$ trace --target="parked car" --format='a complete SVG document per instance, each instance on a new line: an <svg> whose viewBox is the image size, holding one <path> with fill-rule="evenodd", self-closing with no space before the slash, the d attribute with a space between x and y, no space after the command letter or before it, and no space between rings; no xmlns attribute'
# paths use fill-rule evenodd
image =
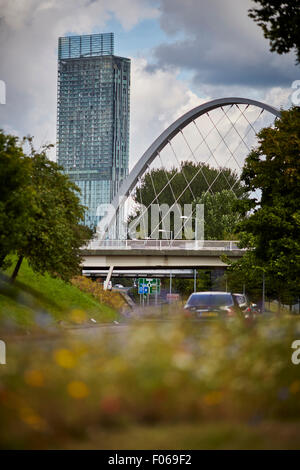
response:
<svg viewBox="0 0 300 470"><path fill-rule="evenodd" d="M121 284L115 284L113 287L117 289L122 289L125 287Z"/></svg>
<svg viewBox="0 0 300 470"><path fill-rule="evenodd" d="M236 298L232 293L222 292L197 292L192 294L191 294L184 308L185 312L191 316L194 316L198 318L205 319L222 318L238 316L242 315L242 311Z"/></svg>

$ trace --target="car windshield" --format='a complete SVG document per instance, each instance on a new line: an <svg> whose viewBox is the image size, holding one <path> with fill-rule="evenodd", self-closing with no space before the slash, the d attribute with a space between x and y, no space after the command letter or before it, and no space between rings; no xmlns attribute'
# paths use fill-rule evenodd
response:
<svg viewBox="0 0 300 470"><path fill-rule="evenodd" d="M192 294L189 299L187 303L190 306L205 306L210 307L229 306L233 305L233 302L231 294L203 294L199 293L201 294Z"/></svg>

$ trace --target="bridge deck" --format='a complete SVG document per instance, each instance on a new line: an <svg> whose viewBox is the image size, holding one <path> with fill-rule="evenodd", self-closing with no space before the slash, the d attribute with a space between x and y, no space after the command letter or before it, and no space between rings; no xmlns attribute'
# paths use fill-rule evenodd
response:
<svg viewBox="0 0 300 470"><path fill-rule="evenodd" d="M227 255L229 259L236 259L242 257L245 252L243 249L239 249L237 241L210 241L162 240L107 240L105 241L94 241L82 250L83 258L82 266L83 270L88 269L106 269L111 267L127 269L151 268L154 270L161 268L198 268L202 267L223 268L228 265L221 260L221 255Z"/></svg>
<svg viewBox="0 0 300 470"><path fill-rule="evenodd" d="M198 250L212 250L231 251L235 250L242 251L238 246L239 242L235 240L234 241L226 240L183 240L181 239L177 240L167 239L163 240L149 239L144 240L92 240L87 246L82 249L85 251L92 251L117 249L120 250L156 250Z"/></svg>

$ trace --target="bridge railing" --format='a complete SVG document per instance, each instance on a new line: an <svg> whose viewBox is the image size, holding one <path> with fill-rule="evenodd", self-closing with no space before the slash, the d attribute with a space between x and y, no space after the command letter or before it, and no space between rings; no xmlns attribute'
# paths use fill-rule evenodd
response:
<svg viewBox="0 0 300 470"><path fill-rule="evenodd" d="M126 240L92 240L84 249L88 250L123 249L127 250L134 249L151 249L164 250L169 249L194 250L216 250L225 251L240 250L238 241L218 240L158 240L154 239L138 240Z"/></svg>

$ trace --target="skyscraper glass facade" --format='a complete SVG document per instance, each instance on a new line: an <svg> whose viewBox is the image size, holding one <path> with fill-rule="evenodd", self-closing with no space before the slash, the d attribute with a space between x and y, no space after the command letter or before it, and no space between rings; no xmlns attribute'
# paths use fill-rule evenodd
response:
<svg viewBox="0 0 300 470"><path fill-rule="evenodd" d="M130 59L114 56L114 38L112 33L78 36L60 37L58 45L58 107L57 130L57 155L58 163L63 166L65 171L76 184L80 187L82 204L88 207L86 212L85 223L91 227L95 226L103 214L97 209L100 204L108 203L112 200L124 178L128 175L129 143L130 89Z"/></svg>

